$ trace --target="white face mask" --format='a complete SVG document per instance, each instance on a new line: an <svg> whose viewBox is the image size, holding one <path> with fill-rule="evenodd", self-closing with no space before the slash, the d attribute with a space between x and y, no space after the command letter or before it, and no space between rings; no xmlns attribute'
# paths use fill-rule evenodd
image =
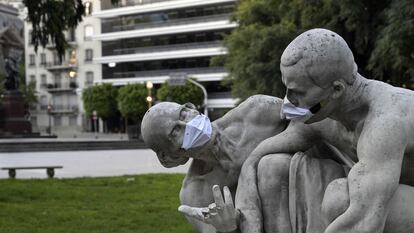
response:
<svg viewBox="0 0 414 233"><path fill-rule="evenodd" d="M204 145L205 144L211 139L212 129L211 123L208 117L202 114L195 117L190 121L186 123L185 133L184 135L182 147L186 150Z"/></svg>
<svg viewBox="0 0 414 233"><path fill-rule="evenodd" d="M314 115L310 110L310 109L298 107L294 106L285 96L281 110L281 118L290 120L304 122L306 121Z"/></svg>

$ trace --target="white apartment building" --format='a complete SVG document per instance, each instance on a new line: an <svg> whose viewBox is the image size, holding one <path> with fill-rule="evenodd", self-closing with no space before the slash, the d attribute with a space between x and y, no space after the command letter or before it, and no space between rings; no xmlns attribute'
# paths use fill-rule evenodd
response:
<svg viewBox="0 0 414 233"><path fill-rule="evenodd" d="M83 89L93 85L96 79L101 79L102 73L101 64L93 62L93 57L101 57L101 46L99 41L92 40L92 37L95 33L100 32L100 20L92 15L95 10L100 8L100 0L85 0L86 14L82 21L75 30L66 32L66 37L70 47L67 52L62 61L60 61L52 43L45 48L39 47L36 54L33 46L30 41L30 35L32 26L26 20L24 33L25 43L25 56L26 82L36 82L36 87L38 99L38 104L30 108L32 125L35 132L47 133L50 127L52 133L56 134L65 133L77 133L91 130L91 120L85 114L83 107L81 96Z"/></svg>
<svg viewBox="0 0 414 233"><path fill-rule="evenodd" d="M120 0L119 6L113 6L110 0L101 0L101 9L95 11L91 14L101 20L101 31L92 36L94 41L101 42L102 48L102 54L94 54L94 61L102 65L102 74L102 79L95 79L95 83L111 83L117 86L121 86L130 83L144 83L150 80L156 89L172 75L183 74L194 78L207 89L208 95L207 105L212 115L220 115L220 109L234 108L235 100L231 98L230 89L222 86L221 82L227 73L223 67L210 65L210 59L215 56L226 54L226 50L222 44L223 34L228 34L238 24L230 21L230 16L234 12L236 0Z"/></svg>

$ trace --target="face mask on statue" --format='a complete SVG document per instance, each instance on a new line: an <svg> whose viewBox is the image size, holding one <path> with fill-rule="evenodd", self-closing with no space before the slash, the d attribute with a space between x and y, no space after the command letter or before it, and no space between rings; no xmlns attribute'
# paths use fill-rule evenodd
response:
<svg viewBox="0 0 414 233"><path fill-rule="evenodd" d="M321 104L319 103L309 109L305 108L297 107L294 105L285 97L283 103L281 110L281 118L296 121L305 122L310 118L317 112L321 109Z"/></svg>
<svg viewBox="0 0 414 233"><path fill-rule="evenodd" d="M211 139L212 129L211 123L208 117L202 114L198 115L186 124L185 132L183 140L182 148L186 150L204 145L205 144Z"/></svg>

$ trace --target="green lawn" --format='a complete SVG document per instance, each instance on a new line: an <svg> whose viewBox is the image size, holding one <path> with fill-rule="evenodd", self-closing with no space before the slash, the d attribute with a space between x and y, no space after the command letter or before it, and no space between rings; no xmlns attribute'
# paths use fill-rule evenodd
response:
<svg viewBox="0 0 414 233"><path fill-rule="evenodd" d="M62 179L36 180L0 180L0 233L24 233L29 232L56 233L67 232L80 233L109 232L124 233L128 232L151 233L194 233L191 227L177 210L179 203L178 197L183 175L176 175L158 174L154 175L148 175L121 177L98 178Z"/></svg>

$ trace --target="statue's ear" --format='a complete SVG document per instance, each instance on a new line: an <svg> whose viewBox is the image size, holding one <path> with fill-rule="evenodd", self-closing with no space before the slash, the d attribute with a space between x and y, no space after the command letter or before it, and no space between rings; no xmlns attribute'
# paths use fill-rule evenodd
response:
<svg viewBox="0 0 414 233"><path fill-rule="evenodd" d="M196 109L196 106L193 104L189 102L187 103L185 103L184 106L191 109Z"/></svg>
<svg viewBox="0 0 414 233"><path fill-rule="evenodd" d="M333 94L333 98L338 98L342 96L345 90L345 88L346 88L343 80L337 80L333 82L333 87L334 91Z"/></svg>

